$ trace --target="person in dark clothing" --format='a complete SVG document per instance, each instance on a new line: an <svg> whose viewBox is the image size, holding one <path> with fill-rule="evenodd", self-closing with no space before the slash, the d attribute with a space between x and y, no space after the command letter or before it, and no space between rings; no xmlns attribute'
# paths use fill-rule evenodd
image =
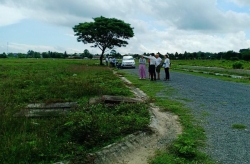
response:
<svg viewBox="0 0 250 164"><path fill-rule="evenodd" d="M168 81L169 81L170 77L169 70L171 64L169 59L167 54L166 56L165 54L164 58L165 58L163 65L165 72L165 79L163 80Z"/></svg>
<svg viewBox="0 0 250 164"><path fill-rule="evenodd" d="M144 57L150 59L150 64L149 62L150 66L149 64L149 70L151 78L151 81L156 80L156 71L155 73L156 70L155 69L156 59L154 55L154 54L149 55L151 56L144 56L143 54Z"/></svg>

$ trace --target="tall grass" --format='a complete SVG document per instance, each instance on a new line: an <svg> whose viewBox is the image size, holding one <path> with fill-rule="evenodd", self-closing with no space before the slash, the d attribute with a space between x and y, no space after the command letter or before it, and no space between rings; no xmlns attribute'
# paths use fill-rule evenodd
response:
<svg viewBox="0 0 250 164"><path fill-rule="evenodd" d="M104 66L97 66L94 60L76 60L28 59L2 59L0 62L0 126L0 163L8 164L13 163L51 163L65 160L80 161L84 162L86 154L101 147L130 133L139 130L145 130L149 122L149 115L146 106L141 104L135 104L131 106L123 104L113 108L101 105L88 105L89 98L105 94L112 95L133 96L129 90L110 69ZM79 104L78 108L67 115L58 117L32 118L16 117L12 115L21 110L29 103L37 103L42 102L46 103L61 102L70 102L73 101Z"/></svg>

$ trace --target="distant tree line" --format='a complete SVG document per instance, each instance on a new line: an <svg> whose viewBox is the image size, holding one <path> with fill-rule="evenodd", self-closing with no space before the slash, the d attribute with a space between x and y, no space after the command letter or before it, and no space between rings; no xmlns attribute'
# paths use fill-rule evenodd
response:
<svg viewBox="0 0 250 164"><path fill-rule="evenodd" d="M7 58L7 56L5 52L2 54L0 54L0 58Z"/></svg>
<svg viewBox="0 0 250 164"><path fill-rule="evenodd" d="M5 52L2 54L0 54L0 58L62 58L81 59L86 58L91 59L94 57L98 58L101 56L98 54L91 54L88 49L86 49L82 52L84 53L79 53L69 54L65 51L64 53L54 52L50 51L46 52L38 52L31 50L30 50L26 53L10 53L6 54ZM121 58L122 56L121 54L116 52L115 50L111 50L109 54L105 54L105 56L110 56L118 58Z"/></svg>
<svg viewBox="0 0 250 164"><path fill-rule="evenodd" d="M215 53L208 52L204 52L198 51L200 52L195 52L189 53L191 52L178 53L176 52L175 54L171 53L166 53L169 55L170 59L177 60L189 60L200 59L204 60L209 59L215 59L232 60L243 60L250 61L250 50L249 48L247 49L240 49L239 53L231 50L231 51Z"/></svg>
<svg viewBox="0 0 250 164"><path fill-rule="evenodd" d="M238 52L231 51L215 53L207 52L200 52L202 51L196 52L190 52L178 53L179 52L173 53L167 53L170 59L175 60L194 60L198 59L199 60L216 59L221 60L219 59L228 60L243 60L250 61L250 48L246 49L240 49L240 51ZM164 54L161 54L159 51L158 54L160 54L160 56L162 59ZM132 56L137 58L140 56L137 54ZM149 55L152 53L144 53L144 55Z"/></svg>
<svg viewBox="0 0 250 164"><path fill-rule="evenodd" d="M41 52L43 53L32 51L34 50L30 50L26 53L11 53L5 54L7 53L0 54L0 57L3 58L67 58L68 56L68 54L66 52L62 53L49 51L47 52Z"/></svg>
<svg viewBox="0 0 250 164"><path fill-rule="evenodd" d="M167 53L170 59L175 60L202 60L213 59L234 60L243 60L250 61L250 48L246 49L240 49L239 53L231 50L231 51L215 53L207 52L200 52L202 51L196 52L191 52L177 53L179 52L173 53ZM26 54L24 53L10 53L6 54L5 52L1 54L0 53L0 58L63 58L82 59L87 58L89 59L96 58L96 59L100 57L100 55L96 54L95 55L90 53L89 50L85 49L82 53L67 54L67 52L62 53L49 51L47 52L41 52L43 53L32 51L34 50L29 50ZM122 58L122 55L114 50L111 50L110 53L104 54L104 56L113 57L117 58L118 59ZM134 57L135 58L139 58L141 54L127 54L125 55L130 55ZM160 54L162 53L158 52L162 58L164 54ZM144 55L149 55L152 53L144 53Z"/></svg>
<svg viewBox="0 0 250 164"><path fill-rule="evenodd" d="M81 54L82 53L67 54L66 50L64 53L48 51L49 52L38 52L31 50L30 50L26 53L10 53L6 54L5 52L2 54L0 54L0 58L63 58L61 59L66 58L70 58L68 57L75 58L81 58L85 55L87 54L85 52ZM91 58L91 55L89 54L86 55Z"/></svg>

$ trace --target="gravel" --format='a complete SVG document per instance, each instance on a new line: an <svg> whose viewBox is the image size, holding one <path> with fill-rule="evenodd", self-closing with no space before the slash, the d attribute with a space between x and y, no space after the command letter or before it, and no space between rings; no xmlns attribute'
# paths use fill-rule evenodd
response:
<svg viewBox="0 0 250 164"><path fill-rule="evenodd" d="M213 159L219 163L228 164L250 164L250 141L249 143L250 135L250 85L232 82L229 82L216 79L175 72L170 72L170 81L166 82L162 80L154 82L157 83L162 83L166 85L166 87L173 87L176 91L172 97L172 98L183 103L189 108L197 120L201 120L201 125L205 130L207 138L207 145L203 150ZM241 124L246 126L247 128L242 130L231 128L235 124ZM124 71L138 74L138 69L124 69ZM161 77L164 77L162 69L161 71ZM162 96L159 92L157 95Z"/></svg>

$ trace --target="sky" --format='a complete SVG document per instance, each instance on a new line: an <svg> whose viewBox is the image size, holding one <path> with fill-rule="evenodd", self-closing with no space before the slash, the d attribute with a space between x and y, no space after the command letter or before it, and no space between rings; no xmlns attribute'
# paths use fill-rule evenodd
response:
<svg viewBox="0 0 250 164"><path fill-rule="evenodd" d="M250 48L250 0L190 0L186 1L182 0L0 0L0 53L26 53L30 50L38 52L44 52L51 51L56 52L81 53L86 49L93 54L101 54L100 48L91 48L91 44L85 44L78 42L76 37L72 28L80 23L89 22L93 22L93 18L102 16L108 18L115 18L130 24L134 31L134 37L127 40L129 44L125 47L116 47L113 49L121 54L131 54L154 53L159 52L162 54L171 53L198 52L198 51L214 53L232 51L239 52L240 49Z"/></svg>

